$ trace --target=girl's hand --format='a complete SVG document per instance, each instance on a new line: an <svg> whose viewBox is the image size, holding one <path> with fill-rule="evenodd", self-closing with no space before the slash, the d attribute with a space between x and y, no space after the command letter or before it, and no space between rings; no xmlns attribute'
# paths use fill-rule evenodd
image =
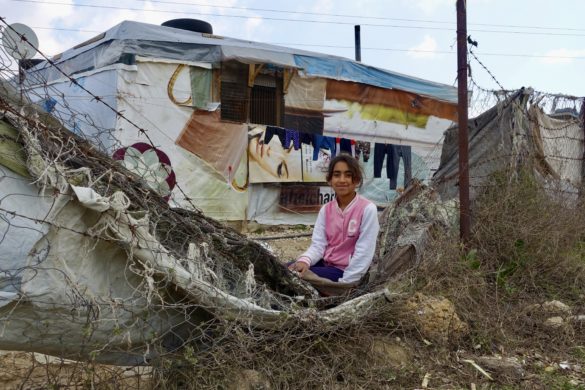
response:
<svg viewBox="0 0 585 390"><path fill-rule="evenodd" d="M289 270L298 272L300 274L301 278L308 269L309 269L309 265L306 263L301 261L297 261L289 266Z"/></svg>

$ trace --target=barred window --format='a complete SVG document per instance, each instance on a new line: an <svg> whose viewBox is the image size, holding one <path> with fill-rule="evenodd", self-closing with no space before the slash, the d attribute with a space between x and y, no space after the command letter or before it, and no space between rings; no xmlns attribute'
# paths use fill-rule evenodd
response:
<svg viewBox="0 0 585 390"><path fill-rule="evenodd" d="M221 80L221 119L242 123L247 122L247 110L248 88L247 84L248 70L248 66L234 61L222 63Z"/></svg>
<svg viewBox="0 0 585 390"><path fill-rule="evenodd" d="M284 101L282 90L282 76L277 74L272 68L272 72L261 73L256 76L253 88L248 88L248 79L249 71L248 65L230 61L222 64L221 85L221 119L230 121L279 126L283 123Z"/></svg>

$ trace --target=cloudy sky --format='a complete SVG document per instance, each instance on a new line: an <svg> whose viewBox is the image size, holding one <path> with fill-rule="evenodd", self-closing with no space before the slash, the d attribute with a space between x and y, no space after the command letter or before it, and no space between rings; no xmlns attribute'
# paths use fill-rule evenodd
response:
<svg viewBox="0 0 585 390"><path fill-rule="evenodd" d="M23 23L33 28L39 37L40 49L48 55L57 54L125 20L131 20L157 24L173 18L186 17L206 20L212 24L215 34L300 48L354 58L354 24L361 24L362 44L362 61L368 64L418 77L453 85L456 79L456 23L455 0L296 0L151 0L0 0L0 15L9 23ZM505 89L530 86L540 91L585 96L585 23L585 0L468 0L468 32L477 43L474 53ZM494 79L475 59L471 59L472 75L477 84L489 89L499 88Z"/></svg>

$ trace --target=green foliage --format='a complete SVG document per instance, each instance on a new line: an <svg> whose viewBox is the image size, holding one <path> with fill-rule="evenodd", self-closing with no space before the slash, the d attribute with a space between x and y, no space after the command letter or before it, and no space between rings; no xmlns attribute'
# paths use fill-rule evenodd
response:
<svg viewBox="0 0 585 390"><path fill-rule="evenodd" d="M469 265L470 269L474 270L478 270L480 267L481 263L478 257L478 251L475 249L471 249L470 251L466 253L464 257L464 261Z"/></svg>
<svg viewBox="0 0 585 390"><path fill-rule="evenodd" d="M546 387L552 389L565 390L585 390L585 385L581 383L575 383L574 379L572 379L556 371L549 373L543 373L543 382L548 386Z"/></svg>
<svg viewBox="0 0 585 390"><path fill-rule="evenodd" d="M520 269L526 266L527 258L524 240L520 239L514 240L512 257L503 261L496 273L496 282L498 286L505 289L509 293L513 293L515 289L508 280Z"/></svg>
<svg viewBox="0 0 585 390"><path fill-rule="evenodd" d="M184 349L183 354L184 359L188 362L193 365L195 365L199 362L195 354L194 349L192 346L187 345Z"/></svg>

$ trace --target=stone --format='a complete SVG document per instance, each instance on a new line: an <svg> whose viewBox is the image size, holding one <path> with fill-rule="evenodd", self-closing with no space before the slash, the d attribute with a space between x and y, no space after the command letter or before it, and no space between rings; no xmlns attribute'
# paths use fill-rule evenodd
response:
<svg viewBox="0 0 585 390"><path fill-rule="evenodd" d="M483 368L500 375L518 379L525 375L525 371L523 365L517 358L513 357L489 356L484 356L476 358L477 363Z"/></svg>
<svg viewBox="0 0 585 390"><path fill-rule="evenodd" d="M565 324L564 320L562 317L556 316L555 317L551 317L545 320L544 322L544 326L548 328L557 329L562 328Z"/></svg>
<svg viewBox="0 0 585 390"><path fill-rule="evenodd" d="M567 305L560 301L556 300L551 300L553 301L548 301L542 304L542 311L548 314L569 315L571 314L571 308Z"/></svg>
<svg viewBox="0 0 585 390"><path fill-rule="evenodd" d="M534 304L527 306L524 310L527 315L531 316L535 315L550 316L560 316L565 317L571 315L571 308L567 305L560 301L556 300L551 300L553 301L548 301L541 304Z"/></svg>
<svg viewBox="0 0 585 390"><path fill-rule="evenodd" d="M260 372L256 370L247 369L241 371L237 376L235 382L231 387L231 390L267 390L271 389L268 379L263 376Z"/></svg>
<svg viewBox="0 0 585 390"><path fill-rule="evenodd" d="M469 333L469 326L459 318L452 302L445 298L432 297L428 297L421 293L417 293L407 300L404 308L408 317L413 321L423 338L428 339L441 344L446 344L456 342Z"/></svg>
<svg viewBox="0 0 585 390"><path fill-rule="evenodd" d="M412 360L412 354L407 349L395 342L387 338L381 337L377 337L372 340L371 351L376 361L382 365L388 365L395 368L401 368L410 364Z"/></svg>

